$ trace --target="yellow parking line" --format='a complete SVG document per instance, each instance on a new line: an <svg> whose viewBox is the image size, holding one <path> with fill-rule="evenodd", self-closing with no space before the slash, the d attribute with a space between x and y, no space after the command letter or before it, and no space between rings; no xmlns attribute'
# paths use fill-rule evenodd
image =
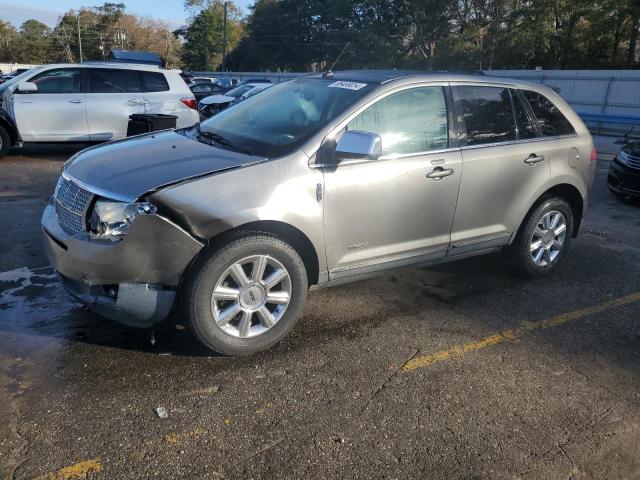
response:
<svg viewBox="0 0 640 480"><path fill-rule="evenodd" d="M640 301L640 292L611 300L589 307L562 314L537 322L520 322L516 328L502 331L486 337L478 341L468 343L435 353L417 356L406 362L402 368L404 373L452 358L463 356L467 353L485 348L524 336L531 331L558 326L571 321L582 319L588 316L605 311L618 306L626 305Z"/></svg>
<svg viewBox="0 0 640 480"><path fill-rule="evenodd" d="M86 479L89 473L97 473L101 472L103 468L100 459L96 458L97 459L86 460L50 473L41 476L36 480L77 480Z"/></svg>
<svg viewBox="0 0 640 480"><path fill-rule="evenodd" d="M185 441L192 438L196 438L202 436L206 431L202 428L199 427L193 430L180 433L170 433L165 435L165 441L167 444L178 445L182 444Z"/></svg>

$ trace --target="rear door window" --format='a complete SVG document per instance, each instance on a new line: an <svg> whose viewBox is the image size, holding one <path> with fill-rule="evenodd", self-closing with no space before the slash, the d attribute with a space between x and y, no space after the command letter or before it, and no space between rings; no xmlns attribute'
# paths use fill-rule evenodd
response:
<svg viewBox="0 0 640 480"><path fill-rule="evenodd" d="M383 155L404 154L412 154L448 148L448 119L444 91L443 87L420 87L405 90L389 95L368 108L361 113L349 123L347 130L359 130L378 134L381 138Z"/></svg>
<svg viewBox="0 0 640 480"><path fill-rule="evenodd" d="M514 116L509 89L501 87L475 86L458 86L453 88L453 92L457 118L460 126L466 133L466 145L478 145L498 143L516 140L517 136Z"/></svg>
<svg viewBox="0 0 640 480"><path fill-rule="evenodd" d="M558 108L545 96L536 92L524 90L522 92L531 107L543 136L555 136L575 134L575 130L571 124Z"/></svg>
<svg viewBox="0 0 640 480"><path fill-rule="evenodd" d="M49 94L57 94L82 93L82 73L81 69L75 69L63 68L61 69L53 69L42 72L29 80L38 86L38 93Z"/></svg>
<svg viewBox="0 0 640 480"><path fill-rule="evenodd" d="M165 77L162 73L156 72L139 71L138 73L140 80L141 87L143 92L161 92L171 90Z"/></svg>
<svg viewBox="0 0 640 480"><path fill-rule="evenodd" d="M134 71L117 69L89 69L88 93L136 93L140 92L137 76Z"/></svg>

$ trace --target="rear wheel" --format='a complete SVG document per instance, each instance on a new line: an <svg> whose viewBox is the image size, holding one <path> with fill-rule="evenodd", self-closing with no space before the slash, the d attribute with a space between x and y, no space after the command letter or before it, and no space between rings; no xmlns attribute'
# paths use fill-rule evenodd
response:
<svg viewBox="0 0 640 480"><path fill-rule="evenodd" d="M306 270L300 256L291 246L279 239L265 234L251 234L231 241L218 250L212 251L197 263L186 281L184 290L185 310L190 325L196 337L207 347L225 355L236 355L249 354L269 348L281 340L293 327L302 314L308 290Z"/></svg>
<svg viewBox="0 0 640 480"><path fill-rule="evenodd" d="M11 145L11 140L9 135L6 129L0 124L0 158L5 157Z"/></svg>
<svg viewBox="0 0 640 480"><path fill-rule="evenodd" d="M511 256L517 269L525 275L535 277L547 274L559 264L567 252L573 234L574 220L571 208L565 200L559 197L551 197L543 200L530 212L520 229L513 243L509 248Z"/></svg>

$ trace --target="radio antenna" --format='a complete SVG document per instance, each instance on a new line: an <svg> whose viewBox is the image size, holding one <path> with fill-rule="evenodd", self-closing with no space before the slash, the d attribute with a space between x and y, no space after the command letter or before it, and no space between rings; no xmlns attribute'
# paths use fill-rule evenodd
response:
<svg viewBox="0 0 640 480"><path fill-rule="evenodd" d="M331 76L333 73L333 69L339 61L346 50L349 46L351 42L349 41L344 47L336 59L331 66L324 74L324 76Z"/></svg>

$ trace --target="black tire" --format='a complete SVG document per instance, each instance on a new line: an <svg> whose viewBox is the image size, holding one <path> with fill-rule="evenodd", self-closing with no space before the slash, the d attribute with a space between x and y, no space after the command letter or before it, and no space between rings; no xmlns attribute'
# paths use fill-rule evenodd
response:
<svg viewBox="0 0 640 480"><path fill-rule="evenodd" d="M182 295L182 312L186 317L187 322L197 339L208 348L224 355L247 355L270 348L281 340L293 327L302 315L308 291L308 281L305 266L299 254L288 244L278 238L266 233L255 232L231 239L221 246L204 253L194 265L183 286ZM216 283L230 266L243 259L254 255L266 255L278 261L286 269L290 279L291 287L290 301L280 319L270 328L261 334L247 338L241 338L230 334L215 323L212 307L212 295Z"/></svg>
<svg viewBox="0 0 640 480"><path fill-rule="evenodd" d="M548 274L557 267L564 257L570 245L573 236L574 226L574 219L572 210L569 204L563 199L559 197L546 197L540 201L534 206L525 219L518 232L514 241L509 247L508 252L513 264L520 273L528 277L540 277ZM566 225L565 237L559 252L555 258L546 265L542 266L538 265L532 257L531 250L531 244L534 231L543 217L548 213L553 211L557 211L563 214L565 219Z"/></svg>
<svg viewBox="0 0 640 480"><path fill-rule="evenodd" d="M9 150L11 146L11 140L8 132L4 127L0 125L0 159L5 157Z"/></svg>

